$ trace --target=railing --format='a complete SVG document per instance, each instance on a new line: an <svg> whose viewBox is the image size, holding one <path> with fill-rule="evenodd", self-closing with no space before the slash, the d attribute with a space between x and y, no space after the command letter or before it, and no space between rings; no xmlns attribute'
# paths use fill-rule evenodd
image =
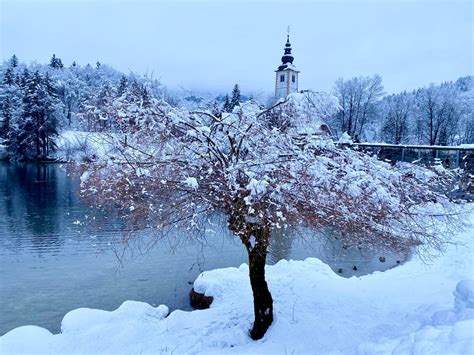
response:
<svg viewBox="0 0 474 355"><path fill-rule="evenodd" d="M436 163L441 163L447 168L462 168L474 173L474 147L452 146L407 145L401 145L377 143L343 143L339 145L371 153L377 155L379 159L392 162L400 161L426 165L432 165Z"/></svg>

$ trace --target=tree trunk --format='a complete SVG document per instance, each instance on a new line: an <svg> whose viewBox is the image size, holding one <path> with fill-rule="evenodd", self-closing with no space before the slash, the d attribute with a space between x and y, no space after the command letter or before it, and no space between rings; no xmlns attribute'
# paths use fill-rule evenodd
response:
<svg viewBox="0 0 474 355"><path fill-rule="evenodd" d="M249 335L252 339L257 340L262 338L273 321L273 302L265 277L265 267L267 251L270 237L270 228L269 224L262 221L257 223L247 222L245 214L240 213L247 208L243 200L236 200L234 205L236 213L230 213L229 222L229 228L238 235L246 248L249 256L249 276L253 294L254 312L254 323Z"/></svg>
<svg viewBox="0 0 474 355"><path fill-rule="evenodd" d="M273 302L272 297L265 279L265 268L267 249L269 238L269 229L264 227L255 227L253 233L248 237L253 240L252 235L255 239L255 244L248 242L247 247L249 258L249 276L253 294L254 306L254 314L255 318L253 326L250 332L251 339L257 340L262 338L273 321Z"/></svg>

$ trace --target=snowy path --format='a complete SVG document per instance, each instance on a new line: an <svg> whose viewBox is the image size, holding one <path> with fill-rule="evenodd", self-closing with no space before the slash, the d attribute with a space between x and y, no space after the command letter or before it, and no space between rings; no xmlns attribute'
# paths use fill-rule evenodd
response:
<svg viewBox="0 0 474 355"><path fill-rule="evenodd" d="M326 265L314 258L303 261L283 261L267 268L268 282L274 298L275 320L264 339L254 342L246 335L252 321L252 303L247 267L220 269L203 273L195 282L196 290L215 297L211 309L191 312L175 311L165 318L168 310L164 305L156 308L140 302L126 302L115 312L85 309L74 310L66 315L62 324L63 334L53 335L43 328L30 326L17 328L1 338L0 353L7 354L24 352L34 354L48 353L59 354L73 353L182 354L194 353L303 354L474 354L474 281L465 281L459 285L455 300L454 292L459 282L474 277L474 229L470 228L457 239L465 245L451 246L445 254L428 265L416 259L394 269L358 278L345 279L338 276Z"/></svg>

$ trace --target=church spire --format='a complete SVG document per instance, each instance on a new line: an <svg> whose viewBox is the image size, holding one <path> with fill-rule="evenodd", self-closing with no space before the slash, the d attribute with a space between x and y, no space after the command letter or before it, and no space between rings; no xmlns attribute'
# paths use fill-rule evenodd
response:
<svg viewBox="0 0 474 355"><path fill-rule="evenodd" d="M286 43L284 47L284 53L281 58L281 62L282 62L275 72L276 72L275 92L275 96L278 98L286 97L288 95L293 92L298 92L298 76L299 72L293 64L294 58L292 54L292 49L290 41L289 25L287 31L287 39Z"/></svg>
<svg viewBox="0 0 474 355"><path fill-rule="evenodd" d="M287 32L287 40L284 49L284 54L281 58L282 63L279 68L280 69L284 69L289 65L287 64L292 64L294 60L294 58L292 54L292 49L290 41L290 29L288 25Z"/></svg>

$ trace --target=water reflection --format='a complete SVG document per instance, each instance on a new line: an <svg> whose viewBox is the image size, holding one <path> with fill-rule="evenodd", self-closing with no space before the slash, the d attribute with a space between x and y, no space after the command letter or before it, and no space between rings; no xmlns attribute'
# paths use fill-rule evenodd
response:
<svg viewBox="0 0 474 355"><path fill-rule="evenodd" d="M20 325L37 324L57 333L64 313L79 307L86 307L110 310L117 308L123 301L130 299L143 301L152 304L166 304L172 308L189 309L187 295L191 284L201 271L220 267L237 266L247 261L247 255L239 240L233 237L226 227L226 220L216 217L198 238L190 238L188 231L174 229L164 238L157 240L151 233L143 232L138 236L139 243L126 245L117 242L124 235L119 224L105 219L100 227L82 224L86 215L91 215L91 208L77 196L79 185L78 179L67 175L58 165L22 164L0 163L0 308L2 312L0 319L0 335ZM301 238L295 238L297 232L291 229L283 229L273 232L269 249L268 263L274 263L281 259L302 259L312 255L318 257L330 265L335 271L343 269L343 276L358 275L395 266L399 256L384 254L386 262L381 263L377 252L342 249L334 238L314 238L300 232ZM351 269L357 264L357 270Z"/></svg>
<svg viewBox="0 0 474 355"><path fill-rule="evenodd" d="M45 252L52 253L58 252L64 242L59 236L61 219L59 213L59 181L56 166L44 164L5 164L1 167L0 182L0 216L4 216L3 221L3 228L0 229L2 237L0 243L13 250L20 250L27 243L27 247L35 251L40 255ZM8 239L2 236L8 234ZM25 234L29 238L24 238Z"/></svg>

